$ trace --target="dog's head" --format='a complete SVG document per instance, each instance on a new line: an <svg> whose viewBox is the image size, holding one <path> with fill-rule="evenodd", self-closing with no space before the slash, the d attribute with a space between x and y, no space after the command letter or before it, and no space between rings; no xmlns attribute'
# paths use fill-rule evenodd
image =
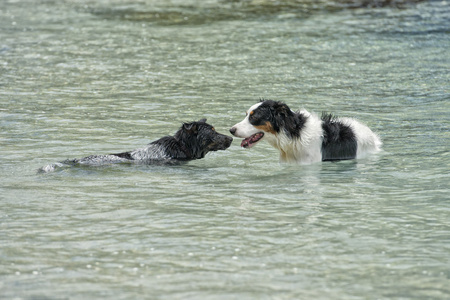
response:
<svg viewBox="0 0 450 300"><path fill-rule="evenodd" d="M206 123L206 119L202 119L195 122L184 123L178 132L176 133L175 138L185 145L184 146L192 158L197 159L203 158L208 152L213 151L224 150L231 146L233 138L219 133L218 133L212 125Z"/></svg>
<svg viewBox="0 0 450 300"><path fill-rule="evenodd" d="M244 138L241 144L241 147L250 148L265 138L275 138L281 131L289 136L295 136L296 129L295 122L292 121L295 115L287 105L281 102L269 100L262 100L261 102L254 105L247 111L245 119L232 127L229 131L236 137Z"/></svg>

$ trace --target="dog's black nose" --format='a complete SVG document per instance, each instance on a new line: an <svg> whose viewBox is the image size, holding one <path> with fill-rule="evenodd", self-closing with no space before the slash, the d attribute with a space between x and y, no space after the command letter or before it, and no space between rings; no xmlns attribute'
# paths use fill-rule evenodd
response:
<svg viewBox="0 0 450 300"><path fill-rule="evenodd" d="M226 147L228 148L231 144L233 140L233 138L228 136L225 138L227 138L226 141Z"/></svg>
<svg viewBox="0 0 450 300"><path fill-rule="evenodd" d="M230 133L234 135L236 131L236 129L237 128L233 127L230 129Z"/></svg>

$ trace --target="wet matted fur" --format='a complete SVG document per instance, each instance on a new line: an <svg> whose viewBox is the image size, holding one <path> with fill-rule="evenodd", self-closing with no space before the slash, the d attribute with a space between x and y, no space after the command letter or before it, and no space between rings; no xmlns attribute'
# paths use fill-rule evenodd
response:
<svg viewBox="0 0 450 300"><path fill-rule="evenodd" d="M172 136L166 136L152 142L145 147L126 152L103 155L93 155L78 159L70 159L58 163L45 166L37 170L40 172L52 172L55 168L67 165L89 165L94 166L118 163L165 164L175 164L189 161L191 160L204 158L207 153L211 151L226 150L231 144L232 138L217 132L212 125L206 123L206 119L202 119L196 122L184 123L178 131Z"/></svg>

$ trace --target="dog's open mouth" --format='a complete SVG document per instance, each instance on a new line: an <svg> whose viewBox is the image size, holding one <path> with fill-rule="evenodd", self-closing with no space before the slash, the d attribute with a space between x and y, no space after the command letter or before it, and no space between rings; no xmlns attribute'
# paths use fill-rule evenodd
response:
<svg viewBox="0 0 450 300"><path fill-rule="evenodd" d="M260 140L261 140L264 135L264 133L260 132L255 134L254 134L249 137L244 139L241 143L241 147L246 148L250 148Z"/></svg>

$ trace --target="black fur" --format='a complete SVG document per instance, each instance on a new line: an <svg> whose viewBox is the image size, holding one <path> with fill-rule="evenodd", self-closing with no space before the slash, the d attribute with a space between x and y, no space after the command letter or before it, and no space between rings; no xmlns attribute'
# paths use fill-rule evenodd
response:
<svg viewBox="0 0 450 300"><path fill-rule="evenodd" d="M254 126L263 125L268 121L272 126L275 132L279 133L282 128L290 138L299 138L302 129L305 123L306 119L303 115L294 112L284 103L278 101L268 100L261 100L262 104L255 109L253 113L249 118L249 122Z"/></svg>
<svg viewBox="0 0 450 300"><path fill-rule="evenodd" d="M225 150L231 145L232 139L231 137L216 132L210 124L206 123L206 118L196 122L184 123L174 136L165 136L149 144L143 148L131 151L113 154L103 155L93 155L79 159L67 160L61 163L47 166L38 170L42 172L48 172L59 166L79 164L88 165L101 165L115 163L137 162L146 164L161 163L168 163L170 164L203 158L208 152L212 151Z"/></svg>
<svg viewBox="0 0 450 300"><path fill-rule="evenodd" d="M322 160L324 161L343 160L356 158L357 148L357 144L356 137L353 131L349 126L338 121L333 115L329 114L323 113L321 118L322 120L323 137L322 148Z"/></svg>

